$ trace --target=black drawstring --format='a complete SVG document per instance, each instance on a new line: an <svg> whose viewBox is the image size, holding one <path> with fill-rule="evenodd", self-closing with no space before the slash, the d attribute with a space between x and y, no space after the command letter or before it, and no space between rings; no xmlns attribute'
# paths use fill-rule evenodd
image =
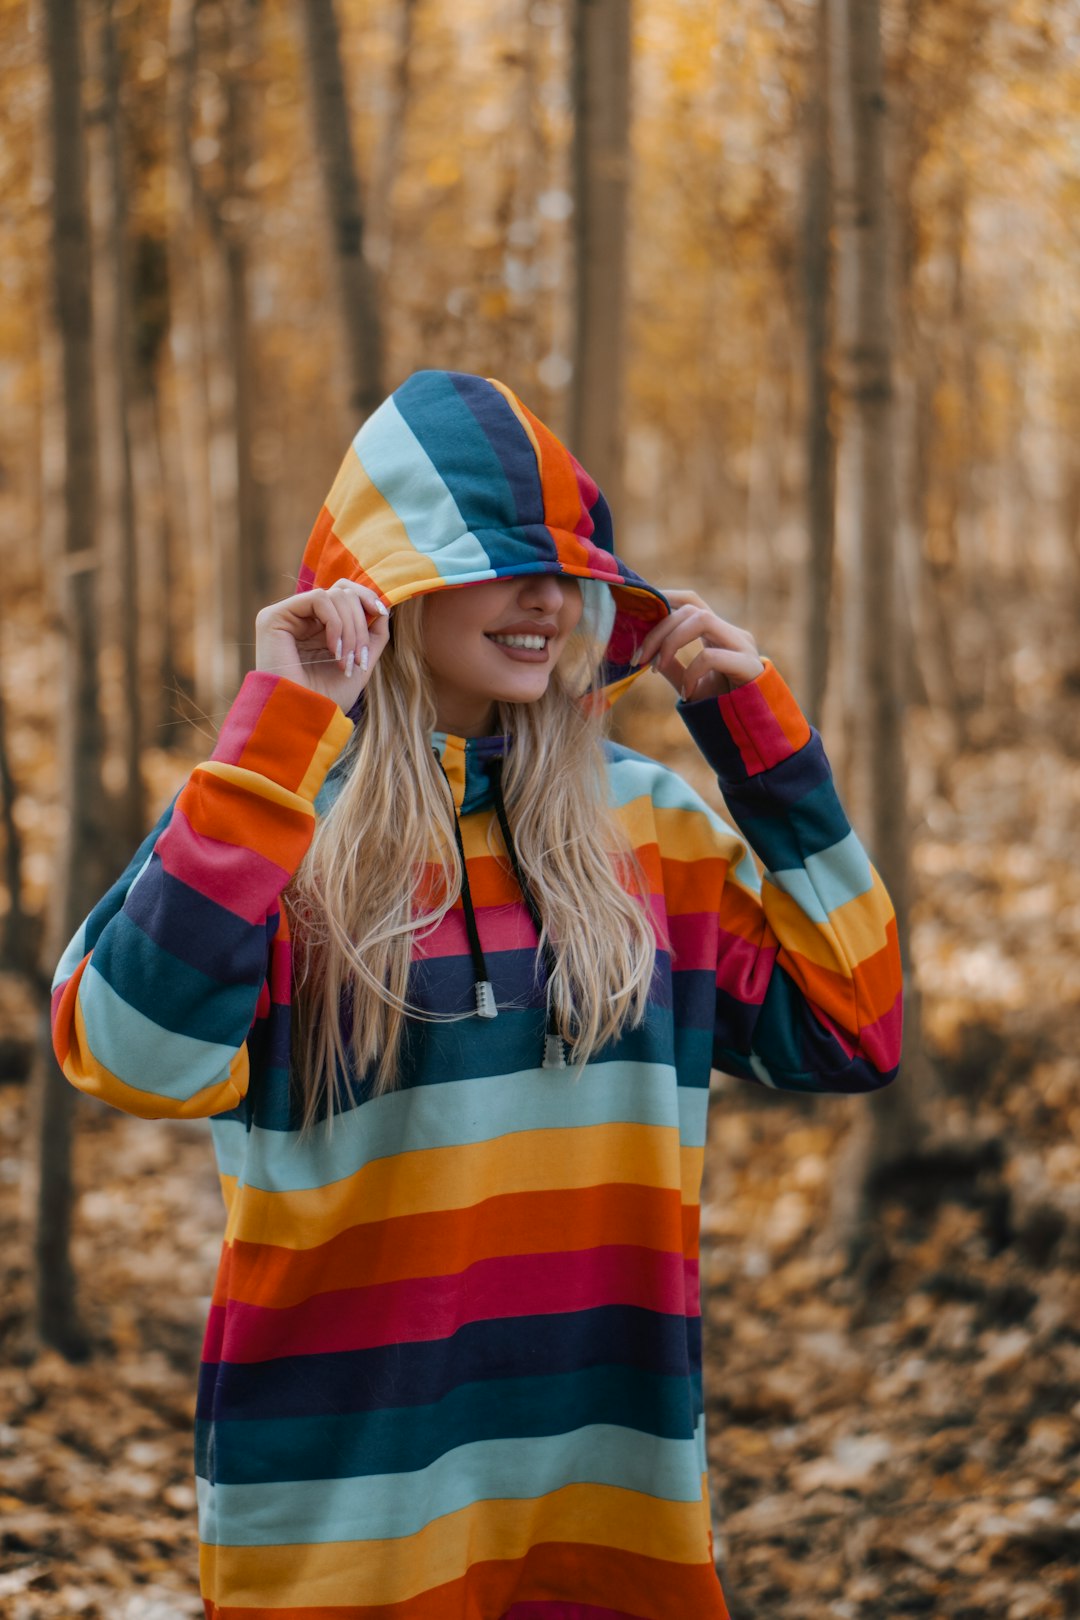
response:
<svg viewBox="0 0 1080 1620"><path fill-rule="evenodd" d="M455 837L461 862L463 907L473 964L477 1016L487 1019L494 1019L497 1015L493 989L489 977L481 944L470 890L468 872L461 831L453 796L453 790L437 752L433 751L451 792Z"/></svg>
<svg viewBox="0 0 1080 1620"><path fill-rule="evenodd" d="M516 851L506 811L502 788L502 758L496 757L489 763L489 775L491 779L496 812L510 863L538 937L543 935L543 920ZM566 1068L565 1047L560 1034L554 1005L549 996L548 1015L542 1068ZM542 952L544 965L549 986L554 975L555 957L549 941L545 937Z"/></svg>
<svg viewBox="0 0 1080 1620"><path fill-rule="evenodd" d="M451 792L455 838L461 862L463 911L473 964L477 1016L491 1020L497 1016L497 1009L480 939L471 893L462 835L452 788L437 750L432 750ZM506 812L501 783L501 758L496 757L489 764L496 812L512 870L521 890L523 900L539 938L543 932L543 921L516 852ZM542 1068L561 1069L566 1067L565 1045L559 1032L554 1006L549 1002ZM555 958L549 942L545 938L542 956L549 985L554 974Z"/></svg>

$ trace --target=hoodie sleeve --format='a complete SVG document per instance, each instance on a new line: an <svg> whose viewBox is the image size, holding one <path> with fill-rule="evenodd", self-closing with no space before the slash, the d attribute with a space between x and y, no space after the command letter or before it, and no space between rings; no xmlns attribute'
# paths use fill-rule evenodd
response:
<svg viewBox="0 0 1080 1620"><path fill-rule="evenodd" d="M229 711L210 759L198 766L120 877L83 923L58 964L52 994L53 1043L61 1068L73 1085L127 1112L147 1117L203 1117L229 1110L244 1098L248 1083L247 1036L267 991L267 954L280 920L280 896L309 846L314 827L314 797L352 728L336 703L285 679L258 671L248 675Z"/></svg>
<svg viewBox="0 0 1080 1620"><path fill-rule="evenodd" d="M900 1057L902 984L896 920L890 897L843 812L819 734L806 720L775 666L767 660L764 672L755 680L717 698L677 705L677 711L718 778L728 809L765 869L760 879L750 860L730 864L721 894L713 1062L721 1070L782 1089L854 1093L880 1088L896 1076Z"/></svg>

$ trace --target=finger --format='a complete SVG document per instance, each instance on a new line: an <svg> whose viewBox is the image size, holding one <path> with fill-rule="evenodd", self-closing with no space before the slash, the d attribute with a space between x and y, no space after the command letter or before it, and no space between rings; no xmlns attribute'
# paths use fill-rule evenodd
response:
<svg viewBox="0 0 1080 1620"><path fill-rule="evenodd" d="M758 656L736 650L704 648L683 671L682 697L684 702L694 701L698 697L710 696L736 685L747 684L763 673L764 665Z"/></svg>
<svg viewBox="0 0 1080 1620"><path fill-rule="evenodd" d="M372 623L377 619L389 619L389 609L375 590L356 581L342 578L334 582L332 590L343 590L354 594L363 603L368 622Z"/></svg>
<svg viewBox="0 0 1080 1620"><path fill-rule="evenodd" d="M667 665L681 647L701 638L710 630L713 618L709 610L687 605L679 610L666 621L667 628L659 627L663 634L658 635L650 656L645 645L642 650L642 662L648 655L651 662Z"/></svg>
<svg viewBox="0 0 1080 1620"><path fill-rule="evenodd" d="M639 664L650 662L665 639L678 625L684 622L688 614L695 610L689 605L678 608L649 630L638 650L635 662Z"/></svg>

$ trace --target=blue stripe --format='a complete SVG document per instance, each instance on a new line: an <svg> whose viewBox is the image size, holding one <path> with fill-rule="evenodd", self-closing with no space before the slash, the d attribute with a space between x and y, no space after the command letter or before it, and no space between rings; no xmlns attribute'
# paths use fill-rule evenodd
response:
<svg viewBox="0 0 1080 1620"><path fill-rule="evenodd" d="M319 1128L298 1138L294 1133L252 1127L244 1170L245 1184L265 1191L294 1191L317 1188L351 1175L376 1160L414 1152L506 1139L523 1132L578 1128L614 1123L644 1124L679 1133L680 1101L673 1067L617 1062L593 1062L578 1081L573 1070L554 1072L532 1069L406 1089L371 1098L365 1105L335 1117L331 1131ZM226 1156L235 1164L239 1153L226 1149ZM232 1124L231 1132L249 1134L242 1126ZM224 1144L228 1130L219 1133Z"/></svg>
<svg viewBox="0 0 1080 1620"><path fill-rule="evenodd" d="M395 511L416 551L430 558L444 578L475 580L494 577L491 560L469 527L439 471L400 414L392 397L364 423L352 445L367 475Z"/></svg>
<svg viewBox="0 0 1080 1620"><path fill-rule="evenodd" d="M225 1079L237 1049L173 1032L165 1034L161 1025L128 1005L97 971L92 959L84 975L79 990L89 1048L96 1060L124 1083L145 1094L181 1100Z"/></svg>
<svg viewBox="0 0 1080 1620"><path fill-rule="evenodd" d="M413 1536L433 1520L485 1500L532 1500L573 1484L592 1484L636 1491L663 1501L697 1503L701 1500L700 1443L696 1437L673 1442L596 1422L569 1434L529 1440L527 1469L522 1468L522 1447L515 1438L481 1442L451 1451L420 1471L362 1477L310 1479L299 1492L293 1484L212 1485L198 1478L200 1540L211 1545L270 1546L380 1540Z"/></svg>

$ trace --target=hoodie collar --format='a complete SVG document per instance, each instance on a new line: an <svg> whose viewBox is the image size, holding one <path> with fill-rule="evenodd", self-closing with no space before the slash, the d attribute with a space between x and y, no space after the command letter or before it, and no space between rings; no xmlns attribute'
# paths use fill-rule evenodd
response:
<svg viewBox="0 0 1080 1620"><path fill-rule="evenodd" d="M437 753L451 788L455 809L458 814L468 814L490 802L492 797L488 768L491 759L504 757L509 745L509 738L503 734L466 738L442 731L434 731L431 735L432 746Z"/></svg>

